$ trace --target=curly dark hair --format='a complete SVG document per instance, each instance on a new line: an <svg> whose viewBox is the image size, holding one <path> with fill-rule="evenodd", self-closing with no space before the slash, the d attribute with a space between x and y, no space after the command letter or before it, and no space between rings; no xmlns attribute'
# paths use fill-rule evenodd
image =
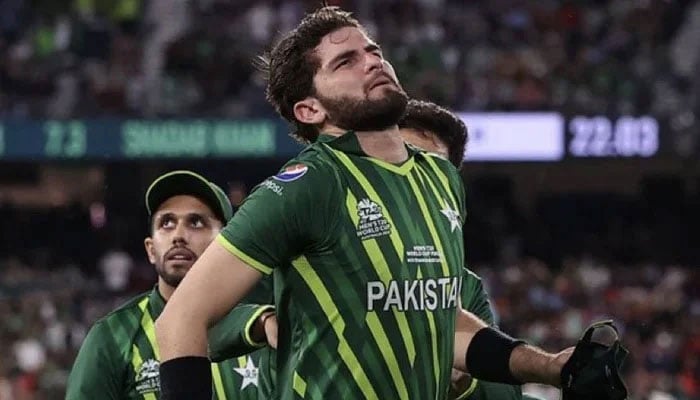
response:
<svg viewBox="0 0 700 400"><path fill-rule="evenodd" d="M353 27L365 31L358 21L352 17L350 13L334 6L325 6L305 16L297 27L286 35L264 56L260 58L258 67L266 73L267 79L266 97L280 115L288 121L294 123L296 131L291 134L294 138L303 143L309 143L315 141L319 133L314 126L299 122L294 115L294 104L307 97L315 94L313 79L320 66L320 61L314 50L320 43L324 36L344 27Z"/></svg>
<svg viewBox="0 0 700 400"><path fill-rule="evenodd" d="M398 123L399 128L405 128L414 129L431 132L437 135L437 137L445 143L448 148L448 158L458 169L461 167L466 146L468 139L468 131L466 126L460 118L448 110L434 103L430 102L412 99L408 103L404 114Z"/></svg>

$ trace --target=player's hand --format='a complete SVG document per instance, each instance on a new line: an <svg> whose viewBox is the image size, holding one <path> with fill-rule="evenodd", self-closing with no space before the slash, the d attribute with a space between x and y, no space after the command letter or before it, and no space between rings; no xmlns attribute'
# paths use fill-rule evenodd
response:
<svg viewBox="0 0 700 400"><path fill-rule="evenodd" d="M278 324L275 312L263 319L261 315L263 323L263 328L268 345L273 349L277 349L278 339Z"/></svg>
<svg viewBox="0 0 700 400"><path fill-rule="evenodd" d="M562 400L585 400L589 399L612 400L626 400L628 395L627 389L621 375L620 370L628 352L621 344L619 334L612 321L600 321L590 326L586 331L573 352L562 367L561 374ZM615 334L611 344L606 344L592 340L593 333L600 328L608 328Z"/></svg>
<svg viewBox="0 0 700 400"><path fill-rule="evenodd" d="M552 370L554 372L550 375L556 377L556 381L552 382L555 387L561 387L561 381L559 377L561 376L561 372L564 366L570 359L576 347L569 347L556 354L552 360Z"/></svg>
<svg viewBox="0 0 700 400"><path fill-rule="evenodd" d="M451 382L449 394L448 399L454 399L458 398L468 390L472 383L473 379L469 374L462 371L458 369L453 368L451 376Z"/></svg>
<svg viewBox="0 0 700 400"><path fill-rule="evenodd" d="M253 341L260 343L266 343L275 350L277 348L278 330L278 325L275 311L268 311L262 313L257 319L253 325L250 334Z"/></svg>

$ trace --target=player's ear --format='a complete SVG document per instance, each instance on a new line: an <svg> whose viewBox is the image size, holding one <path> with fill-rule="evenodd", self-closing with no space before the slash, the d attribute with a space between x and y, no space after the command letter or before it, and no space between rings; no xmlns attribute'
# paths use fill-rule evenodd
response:
<svg viewBox="0 0 700 400"><path fill-rule="evenodd" d="M312 97L308 97L295 103L293 109L295 117L299 122L310 125L317 125L321 124L325 121L327 114L325 109L318 99Z"/></svg>
<svg viewBox="0 0 700 400"><path fill-rule="evenodd" d="M435 152L439 154L447 154L449 153L449 149L446 143L436 134L432 132L428 131L424 131L424 134L432 141L433 145L436 150Z"/></svg>
<svg viewBox="0 0 700 400"><path fill-rule="evenodd" d="M154 250L153 239L150 237L148 237L144 239L144 245L145 249L148 259L151 264L155 264L156 260L156 258Z"/></svg>

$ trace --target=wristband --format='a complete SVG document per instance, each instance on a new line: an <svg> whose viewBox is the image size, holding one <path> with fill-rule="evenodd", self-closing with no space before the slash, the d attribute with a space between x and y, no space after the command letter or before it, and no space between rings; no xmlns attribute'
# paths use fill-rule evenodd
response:
<svg viewBox="0 0 700 400"><path fill-rule="evenodd" d="M160 400L211 400L213 395L211 365L209 359L205 357L187 356L169 360L160 364L159 372L160 374Z"/></svg>
<svg viewBox="0 0 700 400"><path fill-rule="evenodd" d="M466 365L469 372L472 376L485 381L515 385L520 385L523 383L515 378L510 370L510 356L514 348L526 342L515 339L499 331L492 328L486 327L478 331L472 339L466 353Z"/></svg>

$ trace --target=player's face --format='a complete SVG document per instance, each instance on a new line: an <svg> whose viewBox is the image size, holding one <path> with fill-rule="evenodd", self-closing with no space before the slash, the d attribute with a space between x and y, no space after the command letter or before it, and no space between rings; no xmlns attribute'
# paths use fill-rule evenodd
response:
<svg viewBox="0 0 700 400"><path fill-rule="evenodd" d="M397 83L403 92L403 89L400 83L395 70L393 66L388 60L384 59L383 62L383 68L386 73Z"/></svg>
<svg viewBox="0 0 700 400"><path fill-rule="evenodd" d="M409 143L424 150L437 154L447 159L449 155L447 145L432 132L409 128L401 128L400 132L404 140Z"/></svg>
<svg viewBox="0 0 700 400"><path fill-rule="evenodd" d="M188 195L178 195L170 198L161 204L153 217L152 236L145 239L145 245L149 261L154 264L159 277L159 284L165 284L176 288L194 263L221 230L222 224L214 215L210 208L196 197Z"/></svg>
<svg viewBox="0 0 700 400"><path fill-rule="evenodd" d="M405 109L407 97L394 75L385 70L385 62L380 48L359 29L350 27L345 27L326 35L316 49L316 55L320 62L320 67L314 78L315 95L325 110L327 123L343 129L362 131L379 130L395 125Z"/></svg>

